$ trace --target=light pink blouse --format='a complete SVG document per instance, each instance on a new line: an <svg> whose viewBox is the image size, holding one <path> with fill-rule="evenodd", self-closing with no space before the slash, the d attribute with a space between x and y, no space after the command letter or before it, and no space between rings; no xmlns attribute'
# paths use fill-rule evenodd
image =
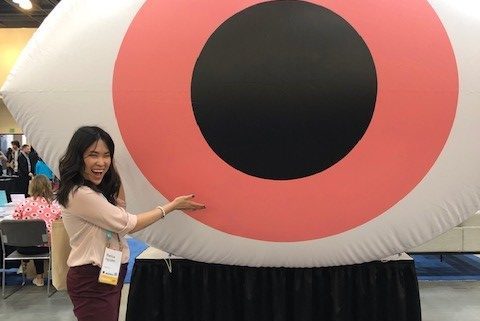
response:
<svg viewBox="0 0 480 321"><path fill-rule="evenodd" d="M70 267L90 264L101 266L102 261L107 242L106 230L113 232L113 236L110 243L112 248L119 249L120 247L115 233L117 232L123 245L122 256L122 263L128 262L129 258L129 248L124 236L130 232L137 224L137 217L127 212L123 208L110 204L103 195L94 191L88 187L84 186L71 193L69 197L68 207L63 209L62 215L65 228L70 240L71 251L67 263Z"/></svg>

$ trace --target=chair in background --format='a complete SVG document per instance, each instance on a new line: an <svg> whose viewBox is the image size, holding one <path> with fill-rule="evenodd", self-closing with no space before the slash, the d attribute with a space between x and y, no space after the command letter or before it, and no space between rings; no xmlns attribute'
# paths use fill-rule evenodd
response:
<svg viewBox="0 0 480 321"><path fill-rule="evenodd" d="M4 220L0 222L0 235L3 253L2 256L2 265L3 269L2 276L2 296L5 299L17 291L24 286L26 282L25 271L22 272L22 285L16 288L9 294L5 296L5 270L7 261L34 260L32 259L48 260L48 270L47 293L49 297L57 291L50 292L51 274L51 249L48 240L48 234L45 222L42 220ZM38 246L48 246L49 250L46 254L27 255L21 254L15 251L9 255L5 255L5 246L19 247Z"/></svg>

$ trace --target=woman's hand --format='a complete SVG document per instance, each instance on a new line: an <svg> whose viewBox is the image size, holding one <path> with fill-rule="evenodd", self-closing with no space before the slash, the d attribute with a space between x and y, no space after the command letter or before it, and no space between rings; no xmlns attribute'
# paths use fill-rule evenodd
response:
<svg viewBox="0 0 480 321"><path fill-rule="evenodd" d="M194 195L195 194L191 194L189 195L180 196L176 198L175 198L173 202L172 201L175 210L183 210L192 211L197 210L204 209L207 207L203 204L201 204L193 201Z"/></svg>
<svg viewBox="0 0 480 321"><path fill-rule="evenodd" d="M165 215L175 210L193 211L196 210L204 209L207 207L205 205L193 201L194 194L176 197L173 201L163 205L155 208L147 212L141 213L137 215L137 223L135 227L129 233L134 233L165 217Z"/></svg>

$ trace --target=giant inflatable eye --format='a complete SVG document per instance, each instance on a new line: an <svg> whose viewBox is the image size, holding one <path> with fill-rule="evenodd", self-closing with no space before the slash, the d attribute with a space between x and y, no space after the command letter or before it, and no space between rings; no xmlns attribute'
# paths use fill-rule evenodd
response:
<svg viewBox="0 0 480 321"><path fill-rule="evenodd" d="M194 214L180 212L136 235L148 243L187 258L209 262L258 266L319 266L357 263L377 259L417 246L462 221L478 209L480 149L475 144L480 130L473 122L479 115L479 66L469 54L480 49L473 35L480 30L480 15L475 15L473 2L419 1L396 2L376 1L358 2L342 1L222 1L207 10L204 2L152 1L131 1L101 10L90 10L97 2L63 0L37 31L1 91L8 107L50 165L56 165L73 131L81 125L94 124L104 127L114 138L118 149L116 160L127 192L129 211L139 212L180 194L195 193L208 209Z"/></svg>

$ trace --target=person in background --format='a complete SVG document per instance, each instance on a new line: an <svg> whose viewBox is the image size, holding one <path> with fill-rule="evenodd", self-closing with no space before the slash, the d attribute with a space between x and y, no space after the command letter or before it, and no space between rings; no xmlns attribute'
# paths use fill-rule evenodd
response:
<svg viewBox="0 0 480 321"><path fill-rule="evenodd" d="M10 165L11 169L12 167L13 175L17 175L18 169L18 157L20 153L20 143L18 140L14 140L11 142L12 150L12 155Z"/></svg>
<svg viewBox="0 0 480 321"><path fill-rule="evenodd" d="M6 164L8 161L8 159L2 151L0 151L0 176L4 175L3 174L3 171L5 167L6 169Z"/></svg>
<svg viewBox="0 0 480 321"><path fill-rule="evenodd" d="M128 244L124 237L128 233L136 232L162 219L174 210L198 210L206 207L193 201L193 195L180 196L168 203L136 215L126 212L124 200L121 196L121 180L114 163L115 145L109 134L99 127L83 126L75 132L59 165L60 179L60 186L57 192L57 199L63 208L63 221L70 240L71 250L67 263L69 267L67 278L67 290L74 307L73 311L79 321L114 321L118 320L121 293L129 259ZM113 278L102 278L101 269L106 267L103 263L104 254L104 253L116 253L115 270L119 268L119 273Z"/></svg>
<svg viewBox="0 0 480 321"><path fill-rule="evenodd" d="M12 175L14 174L13 165L13 161L14 155L13 150L10 146L7 150L6 157L7 157L6 168L7 169L6 174L8 175Z"/></svg>
<svg viewBox="0 0 480 321"><path fill-rule="evenodd" d="M53 181L54 177L53 173L43 160L40 158L39 157L35 167L35 171L36 175L44 175L51 181Z"/></svg>
<svg viewBox="0 0 480 321"><path fill-rule="evenodd" d="M33 176L34 175L36 175L36 164L39 158L38 154L34 148L30 145L30 150L29 154L28 154L31 166Z"/></svg>
<svg viewBox="0 0 480 321"><path fill-rule="evenodd" d="M45 175L36 175L31 181L29 194L32 195L27 198L15 208L13 218L17 220L41 219L45 221L50 238L52 227L52 223L61 217L61 209L58 203L54 199L50 181ZM34 260L36 275L32 282L37 286L44 286L44 260ZM32 254L43 254L48 253L49 249L48 247L21 247L17 249L19 253L31 255Z"/></svg>
<svg viewBox="0 0 480 321"><path fill-rule="evenodd" d="M18 177L16 183L16 187L19 192L25 194L26 197L28 197L28 188L30 179L33 177L33 171L29 156L30 151L30 147L28 144L24 144L21 149L21 151L18 155L17 162L18 164L17 169L17 173Z"/></svg>

